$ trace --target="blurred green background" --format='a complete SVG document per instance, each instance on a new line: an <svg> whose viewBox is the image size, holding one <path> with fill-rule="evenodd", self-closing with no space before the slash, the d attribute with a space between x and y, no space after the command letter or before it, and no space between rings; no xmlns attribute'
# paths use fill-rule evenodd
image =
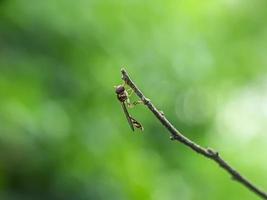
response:
<svg viewBox="0 0 267 200"><path fill-rule="evenodd" d="M0 200L73 199L77 200L98 199L120 200L131 199L172 200L176 199L191 200L258 199L255 195L234 181L214 163L196 154L183 145L169 140L167 132L149 111L143 106L138 106L129 112L146 127L143 133L131 132L112 87L122 83L121 79L120 68L124 66L138 85L159 109L163 110L165 114L175 126L189 138L205 147L209 146L219 151L226 160L247 177L263 189L267 190L267 163L266 159L267 139L267 55L267 1L261 0L248 1L234 0L205 1L187 0L152 1L124 0L79 0L75 1L53 0L40 1L0 0Z"/></svg>

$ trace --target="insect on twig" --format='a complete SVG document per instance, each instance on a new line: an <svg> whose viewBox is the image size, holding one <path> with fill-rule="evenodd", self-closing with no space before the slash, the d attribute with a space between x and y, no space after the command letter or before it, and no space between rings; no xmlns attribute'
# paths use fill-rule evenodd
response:
<svg viewBox="0 0 267 200"><path fill-rule="evenodd" d="M127 109L127 105L129 107L135 106L134 105L139 103L140 102L135 102L132 104L131 104L129 99L129 95L127 91L124 86L125 85L118 85L120 86L116 86L115 92L117 95L117 97L121 104L126 117L129 124L132 130L134 131L134 128L137 128L143 131L144 128L143 127L140 123L131 116L130 115Z"/></svg>

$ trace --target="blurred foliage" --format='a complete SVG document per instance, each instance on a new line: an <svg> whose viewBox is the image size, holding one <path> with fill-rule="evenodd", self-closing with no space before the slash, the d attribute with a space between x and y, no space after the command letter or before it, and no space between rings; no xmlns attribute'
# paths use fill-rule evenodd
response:
<svg viewBox="0 0 267 200"><path fill-rule="evenodd" d="M0 7L0 199L8 200L53 199L115 199L192 200L215 199L234 199L251 200L257 197L242 186L230 180L229 176L213 163L194 153L182 145L169 140L165 130L146 108L139 106L130 111L145 127L144 133L131 133L115 95L113 86L121 83L120 67L125 66L136 82L144 92L186 136L204 146L210 146L220 151L225 159L258 185L267 190L266 161L267 82L266 78L267 68L266 45L267 41L266 12L267 2L262 0L246 1L237 0L201 1L190 0L170 1L97 0L57 1L48 0L44 1L0 0Z"/></svg>

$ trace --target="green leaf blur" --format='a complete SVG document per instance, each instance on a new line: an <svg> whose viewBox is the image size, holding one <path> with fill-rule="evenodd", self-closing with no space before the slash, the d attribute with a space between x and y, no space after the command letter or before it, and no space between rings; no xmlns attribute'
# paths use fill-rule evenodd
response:
<svg viewBox="0 0 267 200"><path fill-rule="evenodd" d="M153 200L209 200L240 199L245 200L258 199L255 195L239 184L235 182L213 162L198 155L183 145L169 140L167 132L152 114L142 105L130 110L131 114L142 123L145 129L143 133L131 131L114 92L114 85L122 84L120 68L125 67L139 87L185 136L206 147L211 147L219 151L226 160L249 179L267 191L266 159L267 131L267 26L267 2L262 0L226 0L212 1L180 0L155 1L112 0L42 1L0 0L0 200L44 200L48 199L81 200L134 200L138 199Z"/></svg>

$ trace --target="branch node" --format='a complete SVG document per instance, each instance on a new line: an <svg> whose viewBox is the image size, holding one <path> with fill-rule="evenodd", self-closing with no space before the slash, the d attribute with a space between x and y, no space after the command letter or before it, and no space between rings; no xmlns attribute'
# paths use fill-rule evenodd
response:
<svg viewBox="0 0 267 200"><path fill-rule="evenodd" d="M140 99L145 103L143 104L146 104L147 105L151 100L147 98L144 96Z"/></svg>
<svg viewBox="0 0 267 200"><path fill-rule="evenodd" d="M213 149L211 148L207 148L207 153L208 151L209 155L215 158L218 158L219 157L219 153Z"/></svg>
<svg viewBox="0 0 267 200"><path fill-rule="evenodd" d="M170 138L170 140L174 141L176 138L174 135L171 135Z"/></svg>

